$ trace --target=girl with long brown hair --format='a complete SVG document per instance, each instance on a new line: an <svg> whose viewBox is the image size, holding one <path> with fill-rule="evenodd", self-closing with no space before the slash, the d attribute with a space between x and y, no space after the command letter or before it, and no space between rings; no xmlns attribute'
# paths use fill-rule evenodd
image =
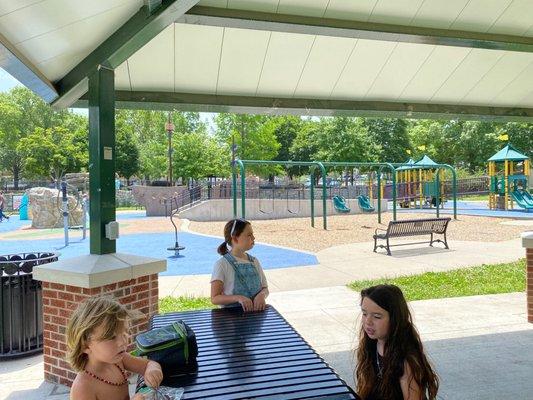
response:
<svg viewBox="0 0 533 400"><path fill-rule="evenodd" d="M378 285L361 290L361 299L362 320L359 338L359 345L356 352L357 362L356 371L357 391L362 400L436 400L439 384L439 379L428 360L418 333L412 321L412 317L401 289L393 285Z"/></svg>

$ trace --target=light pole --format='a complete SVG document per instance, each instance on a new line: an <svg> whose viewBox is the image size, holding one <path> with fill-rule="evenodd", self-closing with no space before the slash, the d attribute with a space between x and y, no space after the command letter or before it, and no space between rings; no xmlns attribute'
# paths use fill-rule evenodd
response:
<svg viewBox="0 0 533 400"><path fill-rule="evenodd" d="M171 120L171 112L169 112L168 115L168 120L165 124L165 130L167 131L168 135L168 158L169 162L168 173L168 178L169 186L173 186L172 171L172 149L171 140L175 127Z"/></svg>

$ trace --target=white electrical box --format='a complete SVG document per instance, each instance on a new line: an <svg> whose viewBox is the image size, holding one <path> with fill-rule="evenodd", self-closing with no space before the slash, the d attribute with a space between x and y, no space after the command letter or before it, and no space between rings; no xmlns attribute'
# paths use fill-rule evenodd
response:
<svg viewBox="0 0 533 400"><path fill-rule="evenodd" d="M119 238L119 225L117 221L112 221L105 225L105 235L107 239L111 240L115 240Z"/></svg>

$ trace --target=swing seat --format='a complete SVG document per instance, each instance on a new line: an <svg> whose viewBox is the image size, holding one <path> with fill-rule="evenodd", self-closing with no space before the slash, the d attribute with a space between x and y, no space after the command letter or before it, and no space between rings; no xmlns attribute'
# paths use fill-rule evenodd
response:
<svg viewBox="0 0 533 400"><path fill-rule="evenodd" d="M334 195L332 199L335 210L341 213L349 213L351 210L346 204L344 197L338 195Z"/></svg>
<svg viewBox="0 0 533 400"><path fill-rule="evenodd" d="M375 208L370 204L370 201L368 197L364 195L360 195L358 198L358 200L359 206L363 212L374 212Z"/></svg>

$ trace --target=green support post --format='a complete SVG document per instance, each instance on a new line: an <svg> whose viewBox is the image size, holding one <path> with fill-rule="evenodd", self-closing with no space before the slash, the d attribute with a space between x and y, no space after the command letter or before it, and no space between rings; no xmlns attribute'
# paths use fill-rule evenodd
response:
<svg viewBox="0 0 533 400"><path fill-rule="evenodd" d="M316 162L316 163L319 167L321 171L322 179L322 194L323 216L323 229L327 231L327 201L326 196L327 198L326 177L326 170L324 166L321 162Z"/></svg>
<svg viewBox="0 0 533 400"><path fill-rule="evenodd" d="M245 213L246 190L245 172L245 168L244 164L242 164L241 175L241 200L242 214L242 218L245 219L246 218Z"/></svg>
<svg viewBox="0 0 533 400"><path fill-rule="evenodd" d="M457 174L455 168L448 164L444 164L444 167L447 168L451 171L452 175L452 183L453 203L453 211L454 219L457 219Z"/></svg>
<svg viewBox="0 0 533 400"><path fill-rule="evenodd" d="M313 227L315 226L314 219L314 175L312 172L310 175L310 185L311 211L311 226Z"/></svg>
<svg viewBox="0 0 533 400"><path fill-rule="evenodd" d="M377 173L377 190L378 194L377 198L378 202L377 203L378 219L378 223L381 223L381 168L380 168Z"/></svg>
<svg viewBox="0 0 533 400"><path fill-rule="evenodd" d="M107 239L105 235L105 224L116 220L115 199L115 113L114 70L99 66L89 77L89 165L90 187L90 253L99 255L112 253L116 253L116 241Z"/></svg>
<svg viewBox="0 0 533 400"><path fill-rule="evenodd" d="M235 165L233 165L232 172L232 184L233 204L233 218L237 218L237 189L236 187L237 183L237 179L235 169Z"/></svg>
<svg viewBox="0 0 533 400"><path fill-rule="evenodd" d="M435 192L436 196L436 203L435 201L436 207L436 215L438 219L440 216L440 209L439 211L440 203L440 182L439 169L437 169L436 172L436 176L435 180L436 188Z"/></svg>
<svg viewBox="0 0 533 400"><path fill-rule="evenodd" d="M393 207L393 221L397 221L397 198L396 179L396 171L394 167L392 167L392 187Z"/></svg>

